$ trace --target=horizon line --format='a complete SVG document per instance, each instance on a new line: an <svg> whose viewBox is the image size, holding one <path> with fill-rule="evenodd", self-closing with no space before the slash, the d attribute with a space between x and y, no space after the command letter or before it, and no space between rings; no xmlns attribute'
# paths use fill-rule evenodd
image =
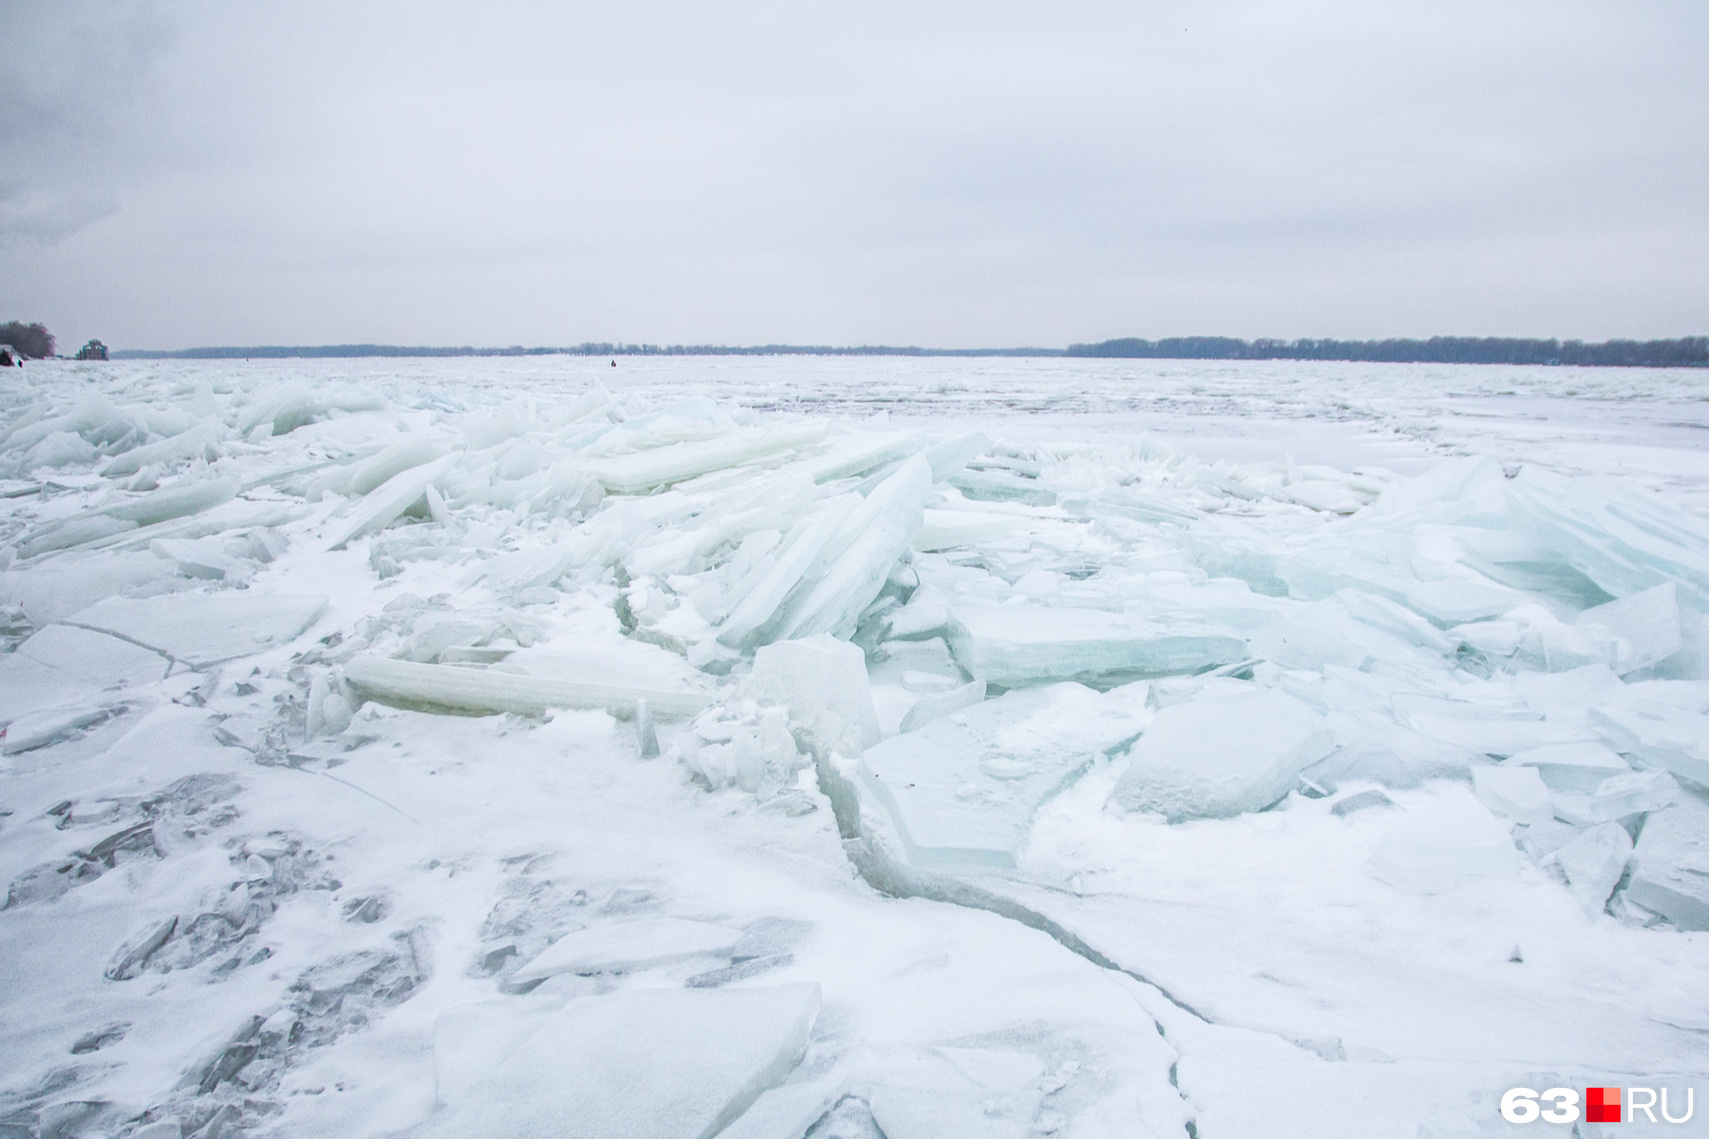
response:
<svg viewBox="0 0 1709 1139"><path fill-rule="evenodd" d="M111 359L202 359L433 358L566 355L585 356L746 356L779 355L928 357L996 357L1236 360L1300 360L1330 362L1508 364L1586 366L1709 367L1709 336L1646 340L1612 339L1598 342L1533 338L1441 336L1371 340L1239 338L1216 336L1187 336L1150 340L1129 337L1060 347L995 347L844 346L773 344L749 346L585 342L579 345L527 347L417 346L356 343L303 346L274 345L214 346L177 349L108 349Z"/></svg>

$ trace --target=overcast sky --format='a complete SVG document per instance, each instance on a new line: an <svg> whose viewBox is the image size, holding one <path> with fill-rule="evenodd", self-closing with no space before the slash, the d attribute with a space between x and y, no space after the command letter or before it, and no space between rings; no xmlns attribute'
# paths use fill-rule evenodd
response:
<svg viewBox="0 0 1709 1139"><path fill-rule="evenodd" d="M1133 3L679 4L181 3L0 0L0 319L43 320L68 348L93 335L119 347L358 342L558 345L588 341L1054 346L1126 335L1377 336L1437 334L1658 337L1709 333L1709 4L1701 0Z"/></svg>

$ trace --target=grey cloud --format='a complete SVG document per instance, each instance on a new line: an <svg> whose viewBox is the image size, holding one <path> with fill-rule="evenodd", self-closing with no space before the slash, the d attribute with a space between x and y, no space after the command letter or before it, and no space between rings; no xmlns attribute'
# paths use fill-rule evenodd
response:
<svg viewBox="0 0 1709 1139"><path fill-rule="evenodd" d="M0 248L39 250L55 245L96 221L117 214L120 203L111 195L58 195L17 186L0 185Z"/></svg>
<svg viewBox="0 0 1709 1139"><path fill-rule="evenodd" d="M583 339L1053 344L1119 334L1358 335L1443 332L1560 335L1679 335L1709 327L1709 10L1692 0L1617 7L1592 0L1367 4L1344 0L1038 6L995 2L850 7L417 3L64 7L20 0L0 15L69 62L0 78L6 147L27 157L18 203L121 203L122 211L61 239L51 260L17 242L0 255L0 306L94 324L93 335L135 344L373 339L554 343Z"/></svg>

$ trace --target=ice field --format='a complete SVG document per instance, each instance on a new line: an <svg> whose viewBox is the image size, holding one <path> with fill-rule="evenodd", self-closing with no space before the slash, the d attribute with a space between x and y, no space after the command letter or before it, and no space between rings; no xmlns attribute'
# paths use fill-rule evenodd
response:
<svg viewBox="0 0 1709 1139"><path fill-rule="evenodd" d="M545 358L29 364L0 383L0 1137L453 1136L818 1139L1070 1136L1479 1136L1521 1133L1496 1111L1508 1087L1666 1086L1675 1115L1709 1055L1709 375L1687 371L1009 359ZM1700 1106L1669 1134L1709 1134Z"/></svg>

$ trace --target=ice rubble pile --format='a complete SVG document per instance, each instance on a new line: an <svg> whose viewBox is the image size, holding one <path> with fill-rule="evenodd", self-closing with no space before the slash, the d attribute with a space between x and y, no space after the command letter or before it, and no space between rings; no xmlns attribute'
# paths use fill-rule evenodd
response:
<svg viewBox="0 0 1709 1139"><path fill-rule="evenodd" d="M216 736L267 763L315 764L325 749L367 740L366 701L478 714L597 707L635 722L642 755L665 752L708 790L733 789L793 816L815 810L814 786L829 793L842 831L900 867L969 876L1021 872L1034 817L1088 769L1117 765L1109 809L1182 823L1261 811L1292 795L1335 798L1337 816L1391 802L1383 793L1442 778L1465 781L1510 837L1446 850L1401 820L1371 855L1374 877L1426 893L1524 853L1557 873L1587 913L1709 929L1709 524L1615 486L1458 458L1413 481L1290 464L1212 465L1145 437L1126 447L1018 447L989 438L736 413L700 399L652 410L600 391L494 407L434 392L369 393L211 379L8 392L0 438L0 494L8 501L0 557L0 742L11 757L58 743L156 697L169 674L192 704L223 677L281 675L295 687L269 710L217 716ZM816 991L783 987L755 999L739 1049L707 1061L688 1100L660 1090L660 1116L690 1115L712 1133L755 1103L774 1103L818 1005ZM524 964L512 984L687 954L729 954L741 931L663 918L621 930L620 945L572 933ZM606 1017L648 1036L719 1035L722 995L691 1006L636 992L540 1030L552 1053L597 1056ZM432 1128L511 1103L511 1086L560 1079L531 1047L484 1075ZM162 922L122 947L113 976L130 976L171 955L180 927ZM870 1103L903 1133L935 1091L895 1089ZM615 1119L592 1067L573 1096L596 1134ZM66 883L40 873L13 881L7 904L27 904Z"/></svg>
<svg viewBox="0 0 1709 1139"><path fill-rule="evenodd" d="M1694 923L1692 857L1666 824L1643 840L1647 816L1692 812L1709 777L1709 696L1702 684L1709 527L1621 488L1463 458L1412 481L1292 465L1211 466L1144 437L1122 451L1010 447L985 438L734 414L702 399L656 410L627 407L597 388L553 406L468 410L434 396L405 407L356 391L217 389L207 380L178 390L37 398L12 407L0 444L12 511L4 554L16 649L2 660L9 751L87 718L169 667L203 668L294 637L318 618L325 599L248 586L293 541L362 554L377 581L407 580L417 562L456 568L458 589L426 602L405 593L316 653L308 721L335 736L363 699L477 712L597 706L644 721L702 714L672 748L706 784L780 795L804 762L800 742L860 763L859 780L916 859L939 847L918 835L992 826L1010 836L965 847L1012 863L1038 805L1094 755L1129 764L1113 801L1175 820L1259 810L1297 788L1318 796L1352 780L1399 788L1442 775L1467 780L1553 864L1582 830L1617 822L1638 841L1626 900L1648 897L1672 920ZM569 593L608 603L629 639L667 649L693 668L651 685L545 668L543 613ZM824 636L859 646L861 659L805 647L768 667L767 653ZM1089 724L1123 725L1093 740Z"/></svg>

